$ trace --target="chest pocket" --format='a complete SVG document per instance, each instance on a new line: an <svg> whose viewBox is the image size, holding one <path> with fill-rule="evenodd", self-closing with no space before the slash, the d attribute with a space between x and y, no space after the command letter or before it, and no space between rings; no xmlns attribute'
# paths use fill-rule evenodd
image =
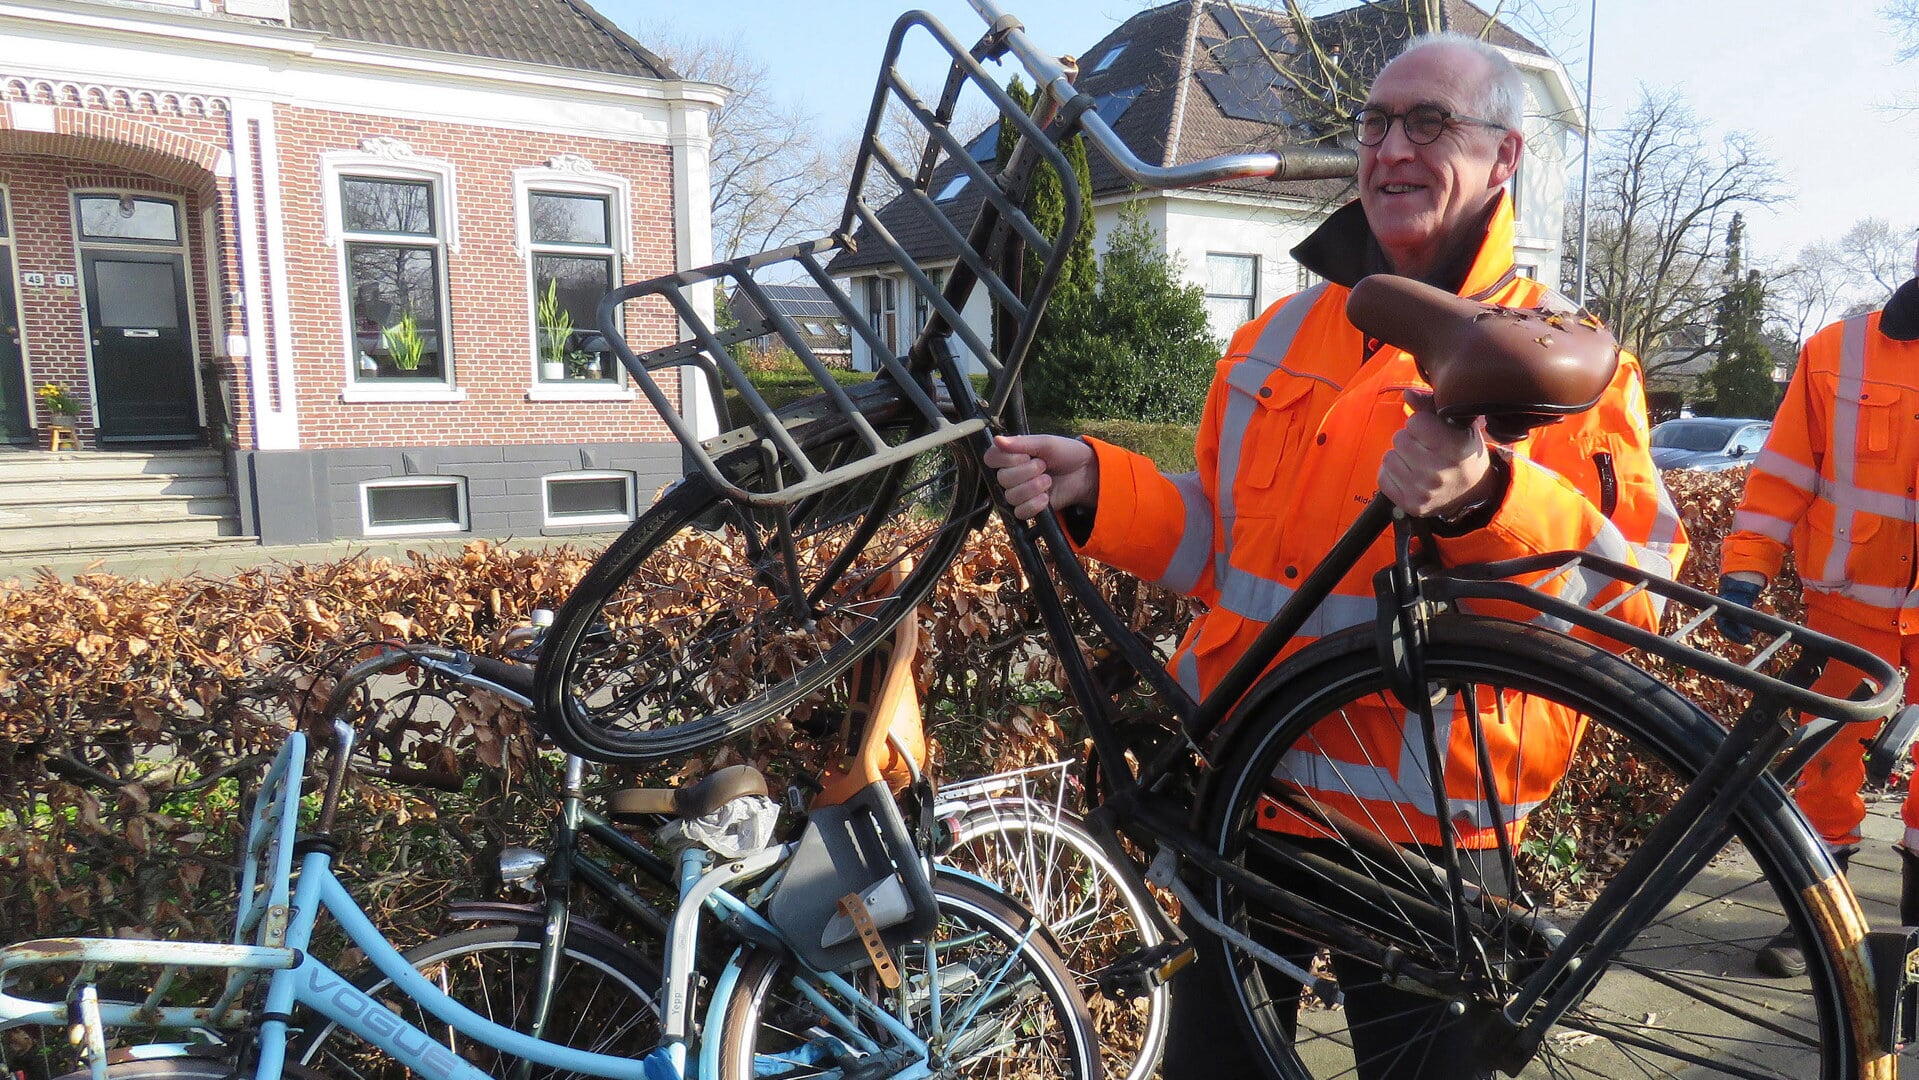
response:
<svg viewBox="0 0 1919 1080"><path fill-rule="evenodd" d="M1236 500L1239 517L1254 517L1277 513L1279 508L1257 497L1274 489L1282 462L1292 457L1313 428L1310 405L1313 399L1314 381L1302 378L1287 378L1246 391L1235 385L1232 392L1247 420L1238 435L1239 451L1235 477L1230 478L1235 491L1251 497Z"/></svg>
<svg viewBox="0 0 1919 1080"><path fill-rule="evenodd" d="M1899 453L1900 419L1905 415L1907 390L1894 385L1869 383L1864 385L1859 397L1859 413L1857 439L1857 453L1860 459L1885 460L1896 457Z"/></svg>

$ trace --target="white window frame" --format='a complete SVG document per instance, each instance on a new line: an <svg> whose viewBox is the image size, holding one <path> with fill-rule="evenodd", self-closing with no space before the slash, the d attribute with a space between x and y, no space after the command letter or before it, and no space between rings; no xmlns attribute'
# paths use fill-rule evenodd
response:
<svg viewBox="0 0 1919 1080"><path fill-rule="evenodd" d="M901 343L898 304L899 282L882 273L867 279L866 295L868 324L885 347L894 355L899 355ZM878 371L881 366L876 357L872 369Z"/></svg>
<svg viewBox="0 0 1919 1080"><path fill-rule="evenodd" d="M630 226L631 182L621 175L596 169L589 160L577 155L559 155L540 167L518 169L514 173L515 225L515 252L521 259L527 292L528 366L529 383L526 395L528 401L635 400L637 392L615 360L616 369L612 381L576 381L548 382L540 379L536 315L539 299L533 287L535 246L531 238L531 195L538 193L589 195L607 197L610 230L608 250L613 256L612 280L616 287L624 280L624 267L635 258L633 231ZM587 250L555 247L551 251Z"/></svg>
<svg viewBox="0 0 1919 1080"><path fill-rule="evenodd" d="M458 386L455 340L450 300L451 256L461 252L458 209L457 171L450 161L418 156L399 140L369 139L366 150L331 152L320 155L324 242L333 248L336 264L342 361L342 402L456 402L466 400L466 392ZM340 181L347 177L429 183L438 230L435 238L439 259L440 341L444 379L411 385L392 382L363 382L358 379L356 335L352 322L352 300L346 247L348 242L391 243L394 238L386 234L347 234L344 228Z"/></svg>
<svg viewBox="0 0 1919 1080"><path fill-rule="evenodd" d="M461 476L421 475L388 477L363 481L360 485L359 497L362 531L365 536L404 536L470 532L470 510L466 477ZM376 525L372 523L369 492L377 488L452 486L456 488L457 521L419 525Z"/></svg>
<svg viewBox="0 0 1919 1080"><path fill-rule="evenodd" d="M1259 293L1262 269L1260 256L1255 253L1223 251L1206 251L1205 256L1208 268L1204 296L1207 301L1218 299L1245 303L1247 315L1225 331L1229 339L1234 330L1255 318L1261 309ZM1251 270L1250 280L1253 291L1249 294L1213 292L1214 283L1209 260L1215 257L1250 260Z"/></svg>
<svg viewBox="0 0 1919 1080"><path fill-rule="evenodd" d="M541 477L542 519L545 527L561 527L631 523L637 516L636 480L634 473L627 471L604 471L582 471L548 474ZM593 514L571 515L555 518L552 506L551 493L553 481L619 480L624 482L627 510L624 514Z"/></svg>

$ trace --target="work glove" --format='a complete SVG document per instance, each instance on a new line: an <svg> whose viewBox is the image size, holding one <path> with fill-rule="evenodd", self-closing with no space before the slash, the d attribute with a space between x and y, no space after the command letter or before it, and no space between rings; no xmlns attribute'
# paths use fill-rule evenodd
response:
<svg viewBox="0 0 1919 1080"><path fill-rule="evenodd" d="M1764 584L1736 578L1730 575L1722 575L1719 580L1717 596L1728 604L1749 609L1754 608ZM1741 620L1727 607L1722 607L1715 613L1715 624L1720 633L1731 642L1742 645L1750 644L1754 635L1754 627Z"/></svg>

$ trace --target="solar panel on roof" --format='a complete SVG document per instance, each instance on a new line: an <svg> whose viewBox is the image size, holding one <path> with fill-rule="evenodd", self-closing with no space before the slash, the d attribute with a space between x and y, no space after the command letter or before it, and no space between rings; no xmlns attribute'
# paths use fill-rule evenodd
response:
<svg viewBox="0 0 1919 1080"><path fill-rule="evenodd" d="M1109 126L1116 123L1143 91L1144 86L1136 86L1129 88L1100 94L1095 99L1095 111Z"/></svg>

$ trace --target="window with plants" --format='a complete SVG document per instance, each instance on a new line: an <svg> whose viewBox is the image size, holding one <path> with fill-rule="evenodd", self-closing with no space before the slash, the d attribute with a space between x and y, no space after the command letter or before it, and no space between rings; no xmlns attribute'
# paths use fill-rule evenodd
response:
<svg viewBox="0 0 1919 1080"><path fill-rule="evenodd" d="M618 381L618 366L597 326L597 311L600 301L619 279L610 196L606 195L534 191L528 197L531 282L535 303L536 358L540 382Z"/></svg>
<svg viewBox="0 0 1919 1080"><path fill-rule="evenodd" d="M451 381L444 340L444 240L434 185L431 181L348 176L341 179L341 223L345 246L354 377L358 383L393 384Z"/></svg>

